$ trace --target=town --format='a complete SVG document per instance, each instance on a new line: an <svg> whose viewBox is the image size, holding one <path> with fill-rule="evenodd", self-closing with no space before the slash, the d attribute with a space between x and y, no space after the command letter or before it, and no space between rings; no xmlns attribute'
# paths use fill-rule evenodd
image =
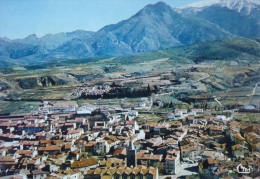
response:
<svg viewBox="0 0 260 179"><path fill-rule="evenodd" d="M38 107L37 111L30 115L13 115L0 117L0 165L1 178L16 178L51 179L56 178L65 179L69 178L114 179L140 178L144 179L197 178L220 178L227 179L245 176L250 177L260 176L260 123L249 121L241 122L245 114L255 115L259 110L259 105L252 106L248 109L249 105L237 104L228 109L223 106L212 108L176 108L170 112L157 112L164 106L162 101L150 97L141 97L136 103L127 102L127 98L121 99L120 106L102 104L99 98L95 104L86 104L79 106L75 103L44 101ZM162 120L151 120L152 116L163 116Z"/></svg>

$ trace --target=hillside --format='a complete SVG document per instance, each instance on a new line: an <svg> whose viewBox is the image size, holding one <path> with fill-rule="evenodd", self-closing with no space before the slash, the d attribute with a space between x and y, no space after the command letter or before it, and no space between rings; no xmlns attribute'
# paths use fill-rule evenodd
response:
<svg viewBox="0 0 260 179"><path fill-rule="evenodd" d="M224 40L223 41L219 40L211 42L204 42L191 45L187 46L170 48L169 49L156 51L132 56L114 58L113 62L120 62L124 63L133 62L149 61L154 60L161 58L168 58L178 60L184 59L193 61L197 63L200 62L210 60L216 60L229 61L234 60L238 62L246 61L252 63L258 63L260 60L260 53L259 55L260 47L260 38L232 38L234 39Z"/></svg>

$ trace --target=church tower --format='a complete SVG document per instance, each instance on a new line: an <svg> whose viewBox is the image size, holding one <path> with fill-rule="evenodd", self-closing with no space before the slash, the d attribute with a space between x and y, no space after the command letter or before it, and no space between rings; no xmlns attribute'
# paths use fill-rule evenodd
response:
<svg viewBox="0 0 260 179"><path fill-rule="evenodd" d="M130 166L135 167L137 166L136 151L134 147L133 141L131 140L130 139L129 144L127 151L127 167L132 167Z"/></svg>

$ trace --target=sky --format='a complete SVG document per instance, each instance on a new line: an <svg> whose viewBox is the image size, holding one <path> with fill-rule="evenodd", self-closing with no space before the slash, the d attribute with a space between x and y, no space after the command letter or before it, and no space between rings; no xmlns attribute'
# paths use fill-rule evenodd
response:
<svg viewBox="0 0 260 179"><path fill-rule="evenodd" d="M77 30L97 31L106 25L113 24L129 18L148 4L154 4L161 1L157 0L0 0L0 37L7 37L11 39L24 38L31 34L36 34L39 38L49 33L54 34L62 32L69 32ZM160 0L173 7L177 7L198 1L199 0Z"/></svg>

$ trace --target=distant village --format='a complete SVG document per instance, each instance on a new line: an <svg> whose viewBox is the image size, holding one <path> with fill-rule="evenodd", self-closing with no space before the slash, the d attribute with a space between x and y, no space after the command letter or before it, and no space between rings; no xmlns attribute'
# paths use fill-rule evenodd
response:
<svg viewBox="0 0 260 179"><path fill-rule="evenodd" d="M210 109L195 108L189 109L177 109L166 114L166 120L155 122L140 121L139 115L144 112L153 113L151 109L154 104L152 97L142 97L138 103L122 103L121 108L106 105L88 104L81 105L64 103L54 103L50 101L44 101L39 106L38 110L31 115L0 116L0 178L28 179L26 178L40 179L142 179L177 178L181 176L195 178L228 179L240 177L254 178L260 176L260 124L250 122L243 124L234 119L239 110L239 105L229 110L222 109L217 112ZM110 88L98 89L98 87L94 89L80 88L75 91L76 96L83 91L92 94L92 90L99 89L102 93ZM162 101L157 100L155 105L161 105Z"/></svg>

